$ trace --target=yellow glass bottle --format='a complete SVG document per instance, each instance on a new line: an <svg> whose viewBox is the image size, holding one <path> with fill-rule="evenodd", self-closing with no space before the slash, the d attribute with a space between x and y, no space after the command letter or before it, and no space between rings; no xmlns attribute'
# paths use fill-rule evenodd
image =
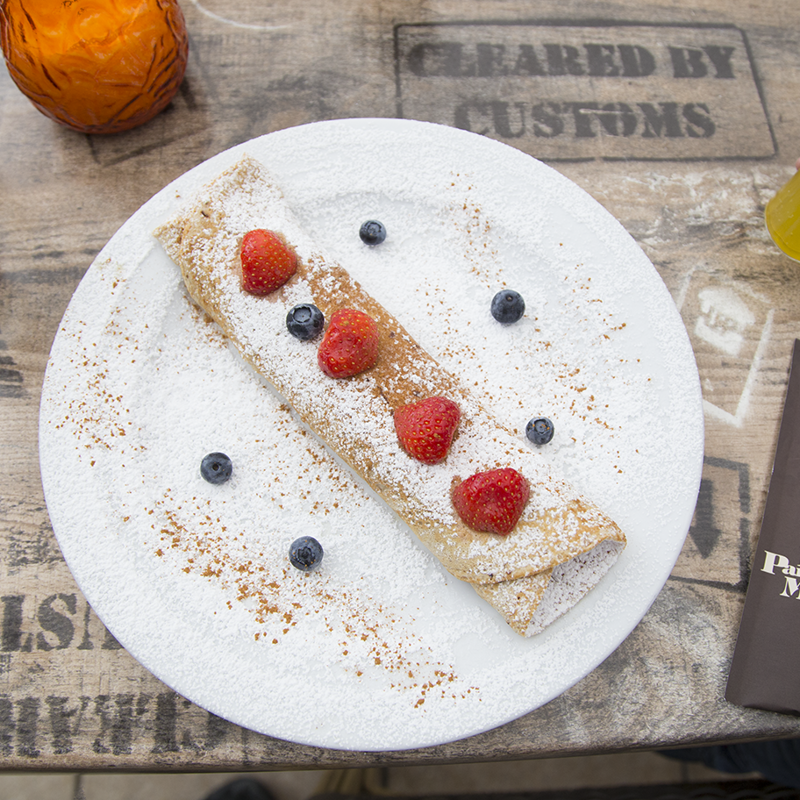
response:
<svg viewBox="0 0 800 800"><path fill-rule="evenodd" d="M14 82L40 111L60 123L84 133L113 133L126 130L146 122L166 107L178 89L184 76L188 54L188 38L184 17L176 0L0 0L0 39L8 70Z"/></svg>
<svg viewBox="0 0 800 800"><path fill-rule="evenodd" d="M793 259L800 261L800 169L776 194L768 203L765 210L765 220L768 231L773 240L784 253Z"/></svg>

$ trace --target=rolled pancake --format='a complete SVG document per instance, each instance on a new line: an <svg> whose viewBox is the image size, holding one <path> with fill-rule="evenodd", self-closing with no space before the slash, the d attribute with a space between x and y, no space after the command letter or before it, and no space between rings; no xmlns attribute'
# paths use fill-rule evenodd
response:
<svg viewBox="0 0 800 800"><path fill-rule="evenodd" d="M300 224L273 179L259 162L247 157L214 179L154 234L180 269L190 298L219 325L244 358L283 396L306 425L388 504L453 575L469 583L502 614L512 628L525 636L536 633L575 604L611 568L625 544L625 536L613 520L559 476L531 446L496 421L458 377L441 367L384 307L360 287L341 266L320 250ZM379 360L372 369L346 380L329 378L318 368L316 343L297 340L286 329L286 314L295 304L313 302L329 318L338 308L351 307L364 311L376 321L379 331ZM532 493L520 520L508 536L474 532L459 519L450 500L452 482L498 467L513 467L528 479ZM392 411L401 405L435 395L446 395L460 406L462 416L457 435L446 461L432 466L415 461L401 449L394 431ZM298 271L283 287L261 298L242 291L239 248L245 232L263 227L281 234L298 254Z"/></svg>

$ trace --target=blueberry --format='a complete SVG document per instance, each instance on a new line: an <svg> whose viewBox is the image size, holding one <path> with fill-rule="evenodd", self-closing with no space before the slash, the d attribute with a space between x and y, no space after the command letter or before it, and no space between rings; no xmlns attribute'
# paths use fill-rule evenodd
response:
<svg viewBox="0 0 800 800"><path fill-rule="evenodd" d="M287 313L286 324L288 329L291 334L297 338L304 341L312 339L322 332L324 325L324 316L318 307L309 303L295 306Z"/></svg>
<svg viewBox="0 0 800 800"><path fill-rule="evenodd" d="M381 222L374 220L370 220L362 223L359 233L360 237L365 244L372 246L382 243L386 237L386 231L385 227Z"/></svg>
<svg viewBox="0 0 800 800"><path fill-rule="evenodd" d="M319 542L314 538L309 536L304 536L297 539L291 544L289 552L289 558L292 565L298 569L305 572L312 571L320 565L323 557L323 549Z"/></svg>
<svg viewBox="0 0 800 800"><path fill-rule="evenodd" d="M203 458L200 469L202 477L208 482L212 484L220 484L225 482L232 476L232 460L226 455L219 452L215 452L207 455Z"/></svg>
<svg viewBox="0 0 800 800"><path fill-rule="evenodd" d="M552 422L546 417L539 417L530 420L527 424L525 433L528 439L535 444L540 445L547 444L552 440L554 433L554 427Z"/></svg>
<svg viewBox="0 0 800 800"><path fill-rule="evenodd" d="M504 290L497 293L494 297L491 304L491 311L492 315L498 322L506 324L515 323L523 316L525 309L525 303L522 297L518 292L511 290Z"/></svg>

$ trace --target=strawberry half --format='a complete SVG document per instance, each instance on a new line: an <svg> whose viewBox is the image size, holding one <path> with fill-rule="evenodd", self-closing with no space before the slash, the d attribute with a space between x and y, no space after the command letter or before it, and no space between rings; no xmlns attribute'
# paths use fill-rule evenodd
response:
<svg viewBox="0 0 800 800"><path fill-rule="evenodd" d="M448 453L460 419L460 408L452 401L445 397L435 396L397 408L394 413L394 424L400 446L412 457L426 464L435 464L444 460Z"/></svg>
<svg viewBox="0 0 800 800"><path fill-rule="evenodd" d="M376 363L378 356L378 330L375 321L366 313L350 308L343 308L333 313L318 350L318 364L325 374L333 378L348 378L367 370Z"/></svg>
<svg viewBox="0 0 800 800"><path fill-rule="evenodd" d="M518 472L511 468L502 468L476 474L456 485L452 491L452 502L462 521L474 530L506 535L512 531L519 519L530 496L529 482Z"/></svg>
<svg viewBox="0 0 800 800"><path fill-rule="evenodd" d="M275 232L262 229L255 229L246 233L243 239L240 252L242 271L242 288L248 293L259 296L271 293L284 284L297 270L297 255Z"/></svg>

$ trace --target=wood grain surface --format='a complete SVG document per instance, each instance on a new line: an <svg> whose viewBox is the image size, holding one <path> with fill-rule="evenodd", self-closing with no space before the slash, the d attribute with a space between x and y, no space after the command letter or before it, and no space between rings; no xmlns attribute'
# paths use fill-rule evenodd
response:
<svg viewBox="0 0 800 800"><path fill-rule="evenodd" d="M142 128L107 138L72 133L39 114L3 72L0 82L0 765L9 769L239 770L452 762L607 752L705 742L800 735L797 718L732 706L722 699L772 464L793 341L800 335L800 266L777 251L763 228L764 204L789 177L800 151L800 8L794 0L685 0L598 2L570 0L411 0L305 0L183 0L192 46L186 79L171 107ZM52 533L40 482L37 451L37 407L49 348L72 293L97 252L134 211L167 183L208 157L249 138L306 122L336 118L399 116L436 121L492 136L544 160L588 191L625 225L655 264L682 313L695 353L704 393L706 436L705 468L695 519L674 573L645 619L607 661L564 695L514 723L473 738L420 751L374 754L328 751L282 742L232 726L179 697L137 664L108 634L75 585Z"/></svg>

